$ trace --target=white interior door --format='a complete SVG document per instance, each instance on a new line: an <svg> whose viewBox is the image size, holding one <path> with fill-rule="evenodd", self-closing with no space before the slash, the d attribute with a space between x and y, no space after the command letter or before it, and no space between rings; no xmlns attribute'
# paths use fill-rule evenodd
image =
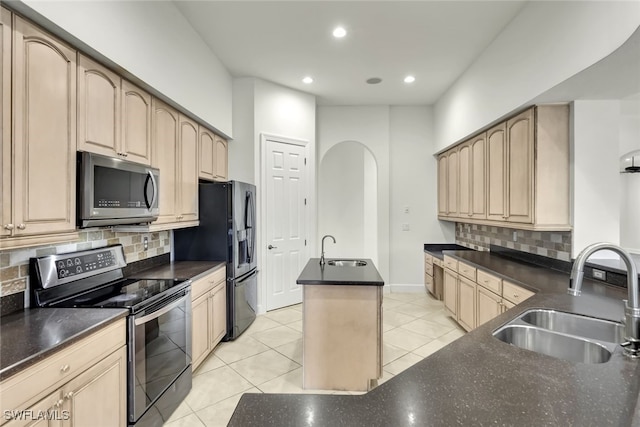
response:
<svg viewBox="0 0 640 427"><path fill-rule="evenodd" d="M266 238L265 243L267 247L265 269L267 295L266 308L272 310L302 302L302 288L295 283L297 278L308 260L306 245L306 209L307 169L305 163L305 146L297 145L266 139L265 219L266 229Z"/></svg>

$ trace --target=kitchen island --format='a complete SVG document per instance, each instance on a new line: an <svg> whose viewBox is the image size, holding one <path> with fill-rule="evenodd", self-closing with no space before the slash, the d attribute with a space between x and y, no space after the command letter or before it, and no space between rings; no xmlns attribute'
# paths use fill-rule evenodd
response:
<svg viewBox="0 0 640 427"><path fill-rule="evenodd" d="M230 426L272 425L285 426L328 425L342 426L431 425L437 426L466 425L640 425L640 410L637 406L640 387L640 361L625 357L619 345L608 362L597 364L573 363L509 345L493 337L492 332L530 308L549 308L619 321L623 318L622 300L627 291L585 280L581 297L566 295L568 274L526 264L486 252L452 251L445 254L470 264L491 270L497 275L511 280L535 292L534 296L465 335L366 394L360 396L257 394L245 394L240 401L230 422Z"/></svg>
<svg viewBox="0 0 640 427"><path fill-rule="evenodd" d="M360 263L365 265L342 266L334 265L331 259L324 265L320 265L320 259L311 258L296 282L303 285L303 388L308 389L366 391L377 384L377 380L382 374L382 288L384 283L372 261L368 259Z"/></svg>

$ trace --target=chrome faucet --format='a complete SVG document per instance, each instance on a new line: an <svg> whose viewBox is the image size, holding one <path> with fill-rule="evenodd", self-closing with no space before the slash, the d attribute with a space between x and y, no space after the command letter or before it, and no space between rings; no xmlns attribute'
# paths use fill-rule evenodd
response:
<svg viewBox="0 0 640 427"><path fill-rule="evenodd" d="M324 237L323 235L321 246L321 252L320 265L323 266L325 265L324 248L324 242L327 237L330 237L335 245L336 241L334 237L330 235L325 235Z"/></svg>
<svg viewBox="0 0 640 427"><path fill-rule="evenodd" d="M575 261L572 269L568 291L569 295L578 296L581 294L581 288L584 274L583 267L589 256L598 251L603 250L610 250L618 254L625 263L627 270L627 281L628 299L623 301L625 305L625 342L620 345L624 348L625 355L635 358L640 357L640 292L638 286L638 272L635 263L628 252L616 245L608 243L596 243L588 246L580 252Z"/></svg>

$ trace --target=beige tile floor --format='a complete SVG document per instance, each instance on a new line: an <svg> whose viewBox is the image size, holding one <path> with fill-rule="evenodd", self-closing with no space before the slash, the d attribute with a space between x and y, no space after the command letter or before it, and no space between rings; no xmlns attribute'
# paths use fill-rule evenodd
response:
<svg viewBox="0 0 640 427"><path fill-rule="evenodd" d="M226 426L243 393L335 393L330 391L302 390L302 305L296 305L259 315L252 325L239 338L232 342L221 343L194 373L192 391L164 426L168 427L201 427ZM393 293L383 295L383 376L381 384L463 335L464 331L444 313L442 303L423 293Z"/></svg>

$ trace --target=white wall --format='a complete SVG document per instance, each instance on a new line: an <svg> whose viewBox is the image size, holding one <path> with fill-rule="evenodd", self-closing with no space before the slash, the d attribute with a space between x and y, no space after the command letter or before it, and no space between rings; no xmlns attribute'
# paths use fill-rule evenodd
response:
<svg viewBox="0 0 640 427"><path fill-rule="evenodd" d="M572 254L574 258L583 248L592 243L603 241L620 245L620 200L622 192L620 187L619 156L620 101L574 101L573 106L573 138L572 142L573 186L573 213ZM607 257L600 254L600 258Z"/></svg>
<svg viewBox="0 0 640 427"><path fill-rule="evenodd" d="M314 256L316 252L317 221L316 216L316 109L315 96L291 89L256 78L240 78L233 81L233 115L234 141L230 144L229 157L229 169L230 179L241 180L255 183L257 187L257 223L262 231L258 233L256 245L258 249L258 269L264 270L263 261L266 256L266 249L263 243L263 231L261 167L261 134L280 136L291 139L307 141L309 157L307 163L309 172L308 195L308 209L309 215L307 226L309 256ZM259 313L266 311L266 289L265 274L259 275L258 308Z"/></svg>
<svg viewBox="0 0 640 427"><path fill-rule="evenodd" d="M625 248L634 253L640 253L640 173L620 174L621 188L621 219L620 244ZM620 140L619 155L621 156L636 150L640 150L640 94L620 101L620 108L621 113L620 122Z"/></svg>
<svg viewBox="0 0 640 427"><path fill-rule="evenodd" d="M423 243L453 242L454 238L453 225L437 221L436 196L436 162L432 155L436 151L433 136L433 116L431 107L399 106L319 106L318 111L318 159L322 158L334 145L344 141L357 141L366 146L374 156L377 164L378 195L378 269L386 283L396 287L413 287L419 290L423 285ZM402 223L410 223L410 231L401 231ZM403 214L404 205L410 208L410 214ZM332 225L327 225L326 232L330 234Z"/></svg>
<svg viewBox="0 0 640 427"><path fill-rule="evenodd" d="M44 1L23 0L17 7L25 5L46 18L180 105L226 135L232 136L232 78L224 66L189 24L172 2L121 1Z"/></svg>
<svg viewBox="0 0 640 427"><path fill-rule="evenodd" d="M526 104L539 95L608 55L625 42L640 24L640 2L598 1L589 2L578 1L574 2L529 2L523 9L505 28L485 51L438 101L435 106L435 137L438 151L446 147Z"/></svg>

